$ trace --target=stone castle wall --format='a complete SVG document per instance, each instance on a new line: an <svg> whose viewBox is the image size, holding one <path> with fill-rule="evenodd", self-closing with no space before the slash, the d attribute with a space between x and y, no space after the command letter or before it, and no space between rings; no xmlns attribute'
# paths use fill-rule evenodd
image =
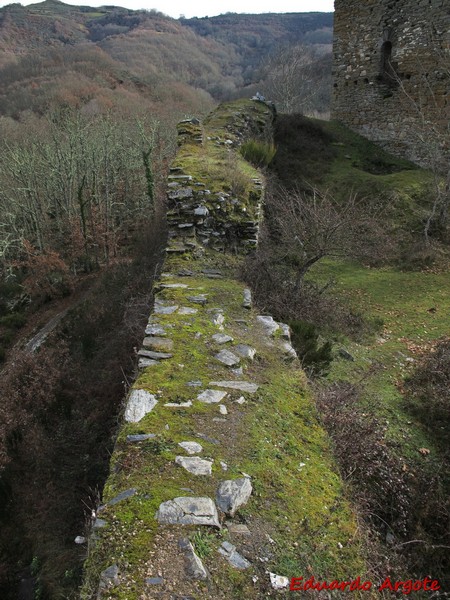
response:
<svg viewBox="0 0 450 600"><path fill-rule="evenodd" d="M169 239L161 279L155 290L155 301L138 355L138 375L126 399L123 418L111 461L111 470L102 495L102 504L93 512L81 600L168 600L183 599L222 600L240 597L257 600L289 586L288 572L277 574L276 547L286 545L294 549L299 533L295 524L307 520L319 532L331 521L338 523L341 548L348 539L340 531L355 530L354 522L343 524L332 512L340 492L329 458L328 444L318 422L306 390L305 378L290 339L289 327L252 308L251 293L237 275L245 253L256 244L265 177L242 158L238 148L245 139L267 135L273 121L269 105L248 100L221 106L204 121L190 120L179 124L179 149L169 175ZM321 487L303 485L301 494L297 493L300 479L306 479L312 447L319 449ZM295 457L290 443L282 450L288 431L295 441ZM272 470L271 453L276 454L277 470ZM297 494L298 500L287 505L284 495L291 500Z"/></svg>
<svg viewBox="0 0 450 600"><path fill-rule="evenodd" d="M394 153L422 164L432 164L434 150L446 152L444 135L447 140L450 116L449 83L450 4L447 0L336 0L334 34L334 89L331 116ZM431 148L436 142L441 148Z"/></svg>

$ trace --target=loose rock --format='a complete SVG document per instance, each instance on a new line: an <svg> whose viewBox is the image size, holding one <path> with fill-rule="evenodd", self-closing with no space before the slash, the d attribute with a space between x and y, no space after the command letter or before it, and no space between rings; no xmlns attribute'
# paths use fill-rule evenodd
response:
<svg viewBox="0 0 450 600"><path fill-rule="evenodd" d="M199 453L203 451L203 447L198 443L194 441L184 441L177 444L186 451L190 455Z"/></svg>
<svg viewBox="0 0 450 600"><path fill-rule="evenodd" d="M175 463L187 470L189 472L195 475L211 475L212 461L205 460L198 457L193 457L177 456L175 459Z"/></svg>
<svg viewBox="0 0 450 600"><path fill-rule="evenodd" d="M120 584L119 576L119 569L117 564L113 564L103 571L100 576L100 587L103 588L114 587Z"/></svg>
<svg viewBox="0 0 450 600"><path fill-rule="evenodd" d="M240 358L238 357L230 351L228 350L223 350L216 354L215 356L216 360L227 366L233 366L240 363Z"/></svg>
<svg viewBox="0 0 450 600"><path fill-rule="evenodd" d="M265 331L268 335L273 335L279 328L279 326L277 322L275 322L272 316L267 316L261 315L256 317L259 323L260 322L261 323Z"/></svg>
<svg viewBox="0 0 450 600"><path fill-rule="evenodd" d="M231 336L221 333L217 333L212 336L212 338L216 343L221 344L222 344L233 341L233 339Z"/></svg>
<svg viewBox="0 0 450 600"><path fill-rule="evenodd" d="M217 510L213 500L207 497L180 497L164 502L160 506L155 516L160 523L167 524L194 525L206 525L216 527L220 529L220 525Z"/></svg>
<svg viewBox="0 0 450 600"><path fill-rule="evenodd" d="M226 558L231 565L236 568L240 570L244 570L250 567L251 563L236 551L236 547L229 542L224 541L219 549L219 553Z"/></svg>
<svg viewBox="0 0 450 600"><path fill-rule="evenodd" d="M256 353L256 349L250 346L243 344L237 344L239 345L233 347L234 352L236 352L240 357L245 358L252 360L253 360Z"/></svg>
<svg viewBox="0 0 450 600"><path fill-rule="evenodd" d="M227 396L227 392L225 392L218 390L214 390L208 389L203 392L197 396L197 400L206 403L213 403L220 402Z"/></svg>
<svg viewBox="0 0 450 600"><path fill-rule="evenodd" d="M252 492L252 485L250 479L246 477L232 480L228 480L224 481L220 484L216 494L216 499L219 509L226 514L233 517L238 508L246 504Z"/></svg>
<svg viewBox="0 0 450 600"><path fill-rule="evenodd" d="M127 422L138 422L147 414L153 410L157 403L156 397L145 390L133 390L128 399L124 417Z"/></svg>
<svg viewBox="0 0 450 600"><path fill-rule="evenodd" d="M208 574L201 560L195 552L192 543L187 539L183 539L179 541L179 545L180 549L184 552L185 558L186 571L188 576L195 579L208 579Z"/></svg>
<svg viewBox="0 0 450 600"><path fill-rule="evenodd" d="M269 574L270 576L270 581L273 589L279 590L287 588L290 584L290 580L286 577L284 576L280 576L270 572Z"/></svg>
<svg viewBox="0 0 450 600"><path fill-rule="evenodd" d="M258 389L258 385L253 383L242 381L232 381L223 380L219 381L211 381L208 385L227 388L242 391L242 392L255 393Z"/></svg>

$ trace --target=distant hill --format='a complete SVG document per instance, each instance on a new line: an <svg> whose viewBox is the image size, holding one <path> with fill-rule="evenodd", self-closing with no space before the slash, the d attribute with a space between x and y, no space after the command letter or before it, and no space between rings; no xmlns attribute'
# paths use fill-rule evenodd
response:
<svg viewBox="0 0 450 600"><path fill-rule="evenodd" d="M56 0L46 0L40 3L27 6L12 4L0 9L0 113L11 114L28 106L30 85L35 91L30 106L32 110L43 110L38 95L46 96L67 85L58 80L67 78L70 72L81 73L81 84L87 78L97 87L115 89L126 86L133 94L138 89L157 103L166 102L168 95L191 97L187 104L206 103L252 93L252 85L260 85L265 76L261 69L268 57L280 46L304 44L316 50L319 57L331 49L333 15L329 13L275 14L249 15L228 14L211 18L173 19L156 11L134 10L111 6L97 8L72 6ZM76 96L76 85L68 85Z"/></svg>

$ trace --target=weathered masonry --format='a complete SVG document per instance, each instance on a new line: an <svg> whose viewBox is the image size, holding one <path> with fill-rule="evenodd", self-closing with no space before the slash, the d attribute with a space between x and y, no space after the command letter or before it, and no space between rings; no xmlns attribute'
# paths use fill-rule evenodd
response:
<svg viewBox="0 0 450 600"><path fill-rule="evenodd" d="M222 600L266 598L289 586L289 577L308 572L326 575L321 569L326 565L333 577L344 579L347 572L363 575L365 567L360 555L358 528L342 492L342 483L334 468L326 435L320 426L299 361L290 343L289 327L254 309L250 292L237 275L244 253L256 245L265 177L242 158L238 148L245 139L268 135L273 114L265 103L246 100L220 106L203 124L191 119L178 125L180 147L169 177L169 238L164 266L138 358L139 373L126 400L123 417L101 503L93 516L81 598L85 600Z"/></svg>
<svg viewBox="0 0 450 600"><path fill-rule="evenodd" d="M422 164L435 166L436 161L444 161L449 154L450 86L450 1L443 0L335 0L334 42L334 92L331 116L392 152Z"/></svg>

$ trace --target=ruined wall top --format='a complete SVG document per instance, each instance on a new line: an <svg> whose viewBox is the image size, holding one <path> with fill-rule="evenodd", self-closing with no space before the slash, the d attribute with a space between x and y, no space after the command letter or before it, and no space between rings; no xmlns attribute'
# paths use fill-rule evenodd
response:
<svg viewBox="0 0 450 600"><path fill-rule="evenodd" d="M261 101L243 100L221 105L202 123L196 119L183 120L178 126L178 142L180 147L170 171L168 189L169 210L168 215L169 234L168 253L202 252L206 248L223 251L245 252L257 245L260 213L263 197L263 181L260 173L241 157L239 149L242 143L252 138L271 139L273 112L269 105Z"/></svg>
<svg viewBox="0 0 450 600"><path fill-rule="evenodd" d="M450 4L446 0L336 0L334 34L334 87L332 116L393 152L424 164L430 164L437 149L430 145L440 144L441 155L445 145L439 136L448 135L448 122L450 117L449 90Z"/></svg>

